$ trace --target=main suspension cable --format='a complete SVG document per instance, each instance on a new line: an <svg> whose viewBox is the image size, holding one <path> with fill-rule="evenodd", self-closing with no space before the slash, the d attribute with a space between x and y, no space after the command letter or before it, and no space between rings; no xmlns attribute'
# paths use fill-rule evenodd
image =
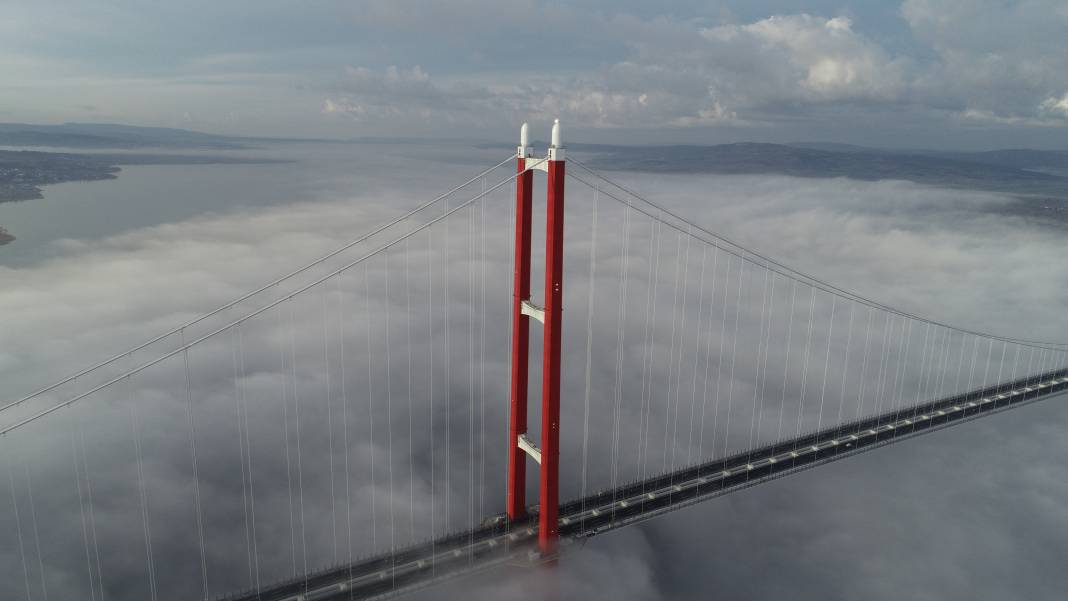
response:
<svg viewBox="0 0 1068 601"><path fill-rule="evenodd" d="M758 267L767 266L780 275L803 282L829 293L897 315L964 333L971 334L1006 342L1043 348L1052 347L1068 349L1068 343L1061 342L1021 339L972 330L931 319L884 304L843 288L799 270L749 248L707 228L703 227L611 180L574 158L569 160L593 176L607 183L651 208L644 209L627 200L602 189L602 194L634 209L684 234L716 247ZM568 171L567 176L592 189L596 185ZM654 213L670 216L682 224L672 223ZM694 232L694 230L712 239L708 239ZM724 244L734 248L725 248Z"/></svg>
<svg viewBox="0 0 1068 601"><path fill-rule="evenodd" d="M269 289L309 270L391 228L447 198L456 192L463 189L511 161L517 156L513 154L507 158L446 192L332 251L250 292L245 294L166 332L160 334L134 347L64 378L59 381L21 397L0 407L0 412L10 409L115 362L122 358L139 351L233 307Z"/></svg>
<svg viewBox="0 0 1068 601"><path fill-rule="evenodd" d="M441 215L413 228L401 236L370 251L358 258L287 294L243 316L174 349L104 382L63 402L58 403L0 429L0 437L7 434L106 388L111 386L125 378L134 375L202 343L295 297L371 258L380 254L420 232L447 218L454 213L471 205L486 195L509 183L516 176L510 176L481 193L453 207ZM527 165L526 171L530 171L547 158Z"/></svg>

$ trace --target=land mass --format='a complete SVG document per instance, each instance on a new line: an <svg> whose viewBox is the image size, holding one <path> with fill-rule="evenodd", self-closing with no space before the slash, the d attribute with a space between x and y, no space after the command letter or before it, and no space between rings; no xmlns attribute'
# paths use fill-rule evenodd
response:
<svg viewBox="0 0 1068 601"><path fill-rule="evenodd" d="M599 167L651 172L740 174L780 174L801 177L843 177L867 181L898 179L939 186L988 190L1068 199L1068 178L1054 174L1056 170L1068 167L1068 152L1052 151L1012 150L974 153L909 150L899 151L826 144L803 144L735 143L706 146L598 147L598 156L590 162Z"/></svg>
<svg viewBox="0 0 1068 601"><path fill-rule="evenodd" d="M979 152L957 152L914 149L882 149L831 143L796 143L790 144L734 143L710 146L571 146L576 149L594 153L590 166L605 169L671 173L708 173L734 175L779 174L797 177L826 178L841 177L866 181L903 180L940 187L1000 192L1012 196L1015 202L998 210L1009 214L1068 224L1068 151L1014 149Z"/></svg>
<svg viewBox="0 0 1068 601"><path fill-rule="evenodd" d="M179 165L202 164L253 164L277 162L273 160L211 156L169 155L163 154L82 154L0 150L0 203L38 199L42 197L41 186L72 181L91 181L115 179L120 171L122 165Z"/></svg>
<svg viewBox="0 0 1068 601"><path fill-rule="evenodd" d="M73 149L113 149L136 150L156 148L161 149L240 150L275 144L310 142L327 143L346 143L359 141L313 139L309 138L280 138L219 135L183 129L98 123L33 124L15 123L0 123L0 146L24 148L31 147L47 147Z"/></svg>
<svg viewBox="0 0 1068 601"><path fill-rule="evenodd" d="M211 149L242 149L250 147L247 139L169 128L143 127L113 124L93 124L71 123L52 125L9 123L0 123L0 146L29 147L54 147L96 149L109 148L126 149L161 148Z"/></svg>
<svg viewBox="0 0 1068 601"><path fill-rule="evenodd" d="M87 154L0 150L0 203L33 200L43 198L41 186L74 181L94 181L116 179L123 165L197 165L220 164L257 164L287 162L279 160L218 156L157 154ZM16 237L0 226L0 247L13 242Z"/></svg>

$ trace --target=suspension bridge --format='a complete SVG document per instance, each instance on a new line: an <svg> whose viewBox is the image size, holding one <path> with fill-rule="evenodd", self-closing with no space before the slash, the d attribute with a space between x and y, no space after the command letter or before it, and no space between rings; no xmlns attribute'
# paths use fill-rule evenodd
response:
<svg viewBox="0 0 1068 601"><path fill-rule="evenodd" d="M309 263L161 334L0 406L0 451L8 492L0 519L3 598L298 601L387 598L481 570L544 566L562 560L574 542L820 465L1061 394L1068 388L1068 345L978 331L895 308L796 269L725 237L621 185L566 153L557 121L546 154L537 157L523 125L518 151L454 188L374 228Z"/></svg>

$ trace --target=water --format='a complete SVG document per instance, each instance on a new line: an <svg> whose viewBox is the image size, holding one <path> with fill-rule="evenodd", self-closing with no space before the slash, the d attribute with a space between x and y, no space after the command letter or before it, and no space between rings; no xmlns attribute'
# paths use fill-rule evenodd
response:
<svg viewBox="0 0 1068 601"><path fill-rule="evenodd" d="M435 189L459 178L465 179L476 169L508 152L464 148L464 153L444 144L275 144L245 151L183 152L216 156L267 159L286 162L258 164L175 165L124 166L117 179L91 182L71 182L43 187L44 198L21 202L0 203L0 225L17 238L14 242L0 247L0 266L24 267L65 253L60 241L101 239L135 229L182 221L201 215L227 213L279 205L344 198L374 190L409 193L417 203L419 193L433 194ZM439 163L463 168L451 173ZM82 153L76 149L46 149Z"/></svg>

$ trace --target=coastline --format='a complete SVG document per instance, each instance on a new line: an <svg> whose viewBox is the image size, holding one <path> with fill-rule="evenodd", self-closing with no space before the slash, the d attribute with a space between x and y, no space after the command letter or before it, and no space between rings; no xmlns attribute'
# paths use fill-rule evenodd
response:
<svg viewBox="0 0 1068 601"><path fill-rule="evenodd" d="M120 176L123 165L203 165L283 163L292 161L274 159L210 155L164 154L63 153L25 150L0 150L0 206L6 203L32 201L44 198L44 187L52 184L112 180ZM0 226L0 247L16 241L15 235Z"/></svg>

